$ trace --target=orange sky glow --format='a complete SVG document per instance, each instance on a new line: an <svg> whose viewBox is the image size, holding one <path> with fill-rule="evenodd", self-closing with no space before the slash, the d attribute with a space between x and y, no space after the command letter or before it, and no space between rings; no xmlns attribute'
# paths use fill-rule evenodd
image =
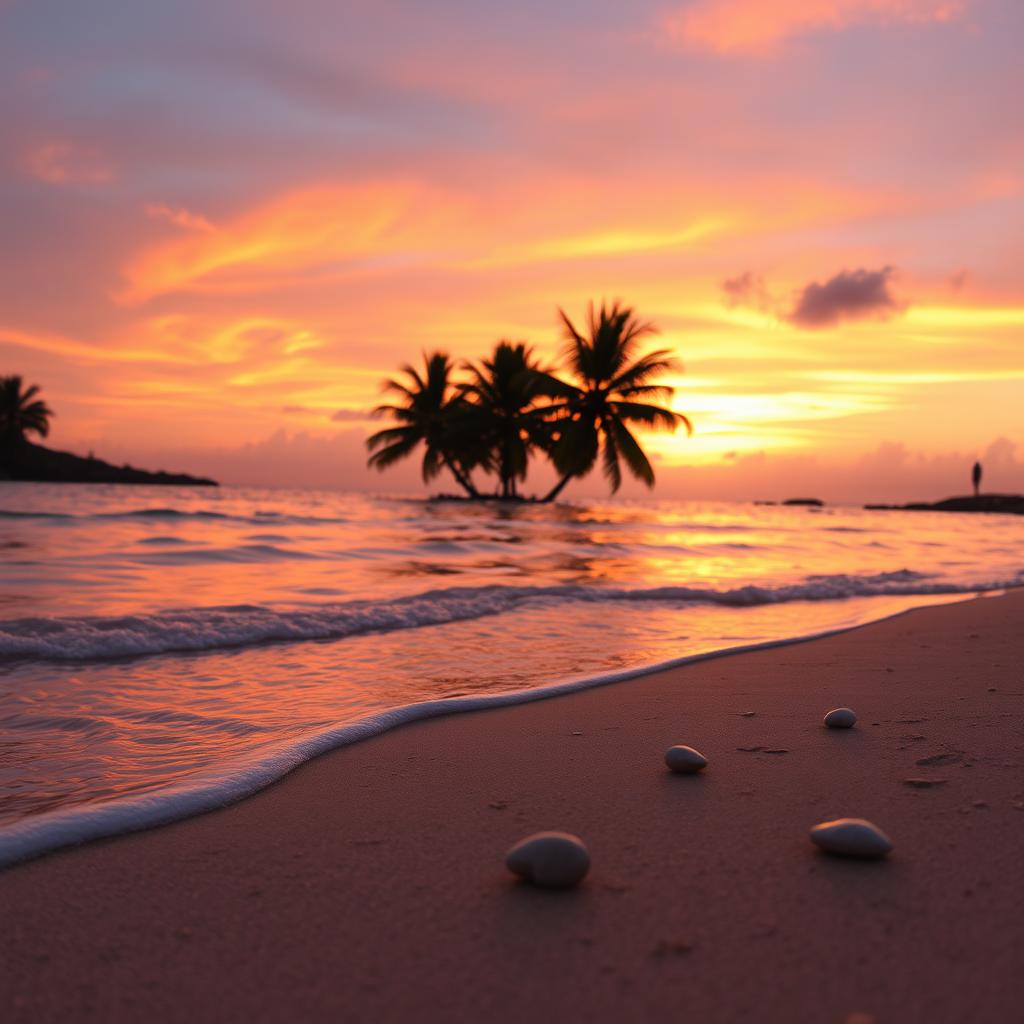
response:
<svg viewBox="0 0 1024 1024"><path fill-rule="evenodd" d="M588 299L621 298L661 328L658 342L680 355L675 406L694 420L694 436L647 436L665 497L777 498L805 492L840 501L928 498L965 490L970 461L983 456L992 490L1024 490L1024 64L1024 7L1013 0L723 0L535 3L279 0L185 0L178 4L0 2L0 207L3 211L0 368L40 384L55 411L52 445L146 466L209 473L231 483L418 492L415 464L381 477L366 471L363 445L382 377L428 348L476 359L501 338L529 340L546 359L558 353L557 306L582 320ZM567 494L604 493L598 473Z"/></svg>

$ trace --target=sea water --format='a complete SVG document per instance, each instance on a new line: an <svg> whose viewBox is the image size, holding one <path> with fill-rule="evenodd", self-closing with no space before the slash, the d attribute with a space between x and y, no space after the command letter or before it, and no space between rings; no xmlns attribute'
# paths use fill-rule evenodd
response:
<svg viewBox="0 0 1024 1024"><path fill-rule="evenodd" d="M850 627L915 606L1024 585L1024 520L1019 517L662 501L584 501L549 506L429 501L334 493L0 483L0 863L67 842L182 816L248 793L322 750L416 717L520 698L564 684L580 686L709 652L780 641Z"/></svg>

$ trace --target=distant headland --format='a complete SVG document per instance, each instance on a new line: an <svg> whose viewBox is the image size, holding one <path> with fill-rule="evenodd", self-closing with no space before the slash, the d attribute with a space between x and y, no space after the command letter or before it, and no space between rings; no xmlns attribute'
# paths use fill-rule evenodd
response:
<svg viewBox="0 0 1024 1024"><path fill-rule="evenodd" d="M128 465L117 466L94 457L82 457L66 452L51 449L23 440L20 444L5 447L0 454L0 480L63 483L102 483L186 486L219 486L215 480L178 473L160 471L152 472Z"/></svg>
<svg viewBox="0 0 1024 1024"><path fill-rule="evenodd" d="M909 510L926 511L996 513L1024 515L1024 495L1000 494L981 494L951 497L933 503L919 502L900 505L870 504L863 506L870 510Z"/></svg>
<svg viewBox="0 0 1024 1024"><path fill-rule="evenodd" d="M94 457L83 457L47 448L29 441L26 435L31 432L46 438L53 412L39 396L38 386L24 387L22 377L15 375L0 378L0 480L65 483L105 483L192 486L217 486L217 482L211 479L161 471L151 472L127 465L117 466Z"/></svg>

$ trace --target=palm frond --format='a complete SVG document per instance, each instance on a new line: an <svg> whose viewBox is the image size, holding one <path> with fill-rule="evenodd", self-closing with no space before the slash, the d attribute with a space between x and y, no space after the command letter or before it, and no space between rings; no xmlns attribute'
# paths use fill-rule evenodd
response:
<svg viewBox="0 0 1024 1024"><path fill-rule="evenodd" d="M654 472L650 462L635 438L626 426L617 418L611 420L609 425L617 448L633 476L642 481L649 488L654 487L655 477Z"/></svg>
<svg viewBox="0 0 1024 1024"><path fill-rule="evenodd" d="M619 463L619 457L614 430L606 423L604 431L602 453L602 472L611 485L612 493L616 493L620 488L622 481L621 469Z"/></svg>
<svg viewBox="0 0 1024 1024"><path fill-rule="evenodd" d="M674 431L681 425L686 426L688 433L692 433L692 428L688 419L684 415L663 407L642 403L616 401L610 405L616 415L621 421L639 423L654 429Z"/></svg>
<svg viewBox="0 0 1024 1024"><path fill-rule="evenodd" d="M657 350L642 356L628 366L622 367L619 371L611 380L609 386L615 390L646 383L651 377L665 373L678 371L681 365L670 350Z"/></svg>
<svg viewBox="0 0 1024 1024"><path fill-rule="evenodd" d="M404 443L414 446L420 439L417 431L410 427L389 428L376 432L368 437L365 442L367 449L371 451L384 445L395 443Z"/></svg>
<svg viewBox="0 0 1024 1024"><path fill-rule="evenodd" d="M376 452L368 458L368 466L381 471L409 456L415 447L416 441L399 441Z"/></svg>

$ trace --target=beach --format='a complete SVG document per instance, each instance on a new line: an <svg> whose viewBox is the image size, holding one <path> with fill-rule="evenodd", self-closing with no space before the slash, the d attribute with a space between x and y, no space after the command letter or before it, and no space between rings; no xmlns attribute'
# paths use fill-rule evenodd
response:
<svg viewBox="0 0 1024 1024"><path fill-rule="evenodd" d="M1015 1019L1024 998L1024 877L1019 868L1024 829L1024 681L1021 677L1023 593L914 611L832 637L707 660L641 678L527 704L419 722L320 757L249 800L178 824L51 854L0 874L2 916L0 1006L10 1021L393 1020L598 1020L1000 1022ZM544 828L571 831L587 842L594 866L582 886L546 892L512 880L502 861L514 841ZM896 849L884 862L852 862L819 854L807 839L810 826L840 816L866 817L890 834ZM665 748L687 743L706 754L710 767L698 776L674 776L663 767ZM822 714L836 705L851 705L860 715L856 729L840 732L822 728Z"/></svg>

